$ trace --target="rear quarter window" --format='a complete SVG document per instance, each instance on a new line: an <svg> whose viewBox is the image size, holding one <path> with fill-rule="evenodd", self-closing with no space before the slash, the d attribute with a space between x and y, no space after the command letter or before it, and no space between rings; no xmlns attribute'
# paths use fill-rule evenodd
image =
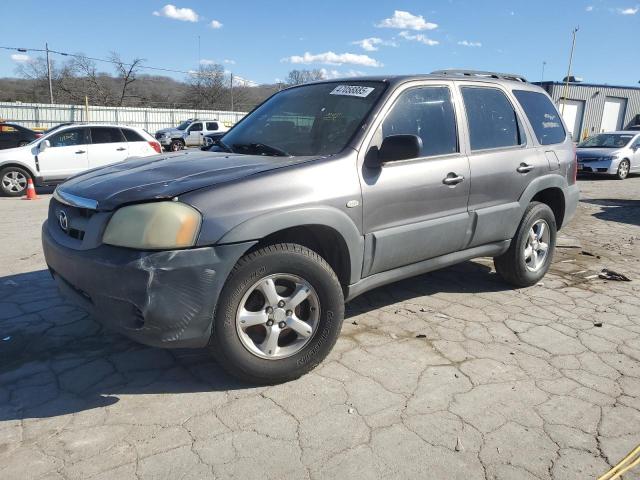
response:
<svg viewBox="0 0 640 480"><path fill-rule="evenodd" d="M526 115L534 130L536 137L541 145L548 145L562 143L566 137L566 132L561 121L559 113L549 98L544 93L520 90L514 90L513 93L524 110Z"/></svg>
<svg viewBox="0 0 640 480"><path fill-rule="evenodd" d="M146 141L139 133L133 130L127 129L122 129L122 131L128 143L129 142L141 142Z"/></svg>

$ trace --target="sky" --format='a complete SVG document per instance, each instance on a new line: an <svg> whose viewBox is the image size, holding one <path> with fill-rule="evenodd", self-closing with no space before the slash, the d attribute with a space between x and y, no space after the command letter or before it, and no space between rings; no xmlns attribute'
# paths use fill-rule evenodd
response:
<svg viewBox="0 0 640 480"><path fill-rule="evenodd" d="M239 77L259 83L272 83L284 80L291 69L323 69L327 77L424 73L443 68L477 69L522 74L531 81L541 81L544 66L544 80L560 81L566 74L573 28L579 26L573 73L588 82L638 86L640 75L638 44L640 28L640 0L355 0L273 0L269 1L175 0L111 0L104 2L81 0L0 0L0 47L43 48L46 41L51 49L106 59L111 52L118 52L125 61L138 57L145 58L145 65L188 72L197 68L198 64L219 63ZM0 49L0 77L15 76L17 65L41 54L37 52L19 52ZM113 72L109 64L98 64L101 70ZM172 77L183 80L186 74L172 73Z"/></svg>

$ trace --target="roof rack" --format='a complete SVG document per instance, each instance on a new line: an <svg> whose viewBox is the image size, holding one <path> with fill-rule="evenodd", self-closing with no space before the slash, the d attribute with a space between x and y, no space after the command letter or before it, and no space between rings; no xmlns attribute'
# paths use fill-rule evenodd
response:
<svg viewBox="0 0 640 480"><path fill-rule="evenodd" d="M454 69L442 70L433 71L432 74L437 75L444 75L476 77L482 77L500 79L528 83L527 79L523 76L515 74L500 73L494 72L470 70Z"/></svg>

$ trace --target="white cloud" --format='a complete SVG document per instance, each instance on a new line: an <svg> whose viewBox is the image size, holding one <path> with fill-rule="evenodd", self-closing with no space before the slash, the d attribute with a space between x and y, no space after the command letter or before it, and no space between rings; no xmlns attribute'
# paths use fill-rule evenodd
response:
<svg viewBox="0 0 640 480"><path fill-rule="evenodd" d="M11 54L10 58L14 61L19 63L23 63L30 62L32 59L29 55L25 54L18 53L16 54Z"/></svg>
<svg viewBox="0 0 640 480"><path fill-rule="evenodd" d="M322 67L320 70L324 79L336 79L340 78L353 77L363 76L366 74L361 71L351 69L345 72L334 69L329 70Z"/></svg>
<svg viewBox="0 0 640 480"><path fill-rule="evenodd" d="M199 20L199 15L195 11L190 8L180 8L175 6L171 4L167 4L159 11L154 11L153 15L157 16L161 16L181 21L196 22Z"/></svg>
<svg viewBox="0 0 640 480"><path fill-rule="evenodd" d="M463 41L459 41L458 44L459 45L467 47L482 47L482 43L480 42L476 42L464 40Z"/></svg>
<svg viewBox="0 0 640 480"><path fill-rule="evenodd" d="M219 29L223 27L223 24L220 22L216 20L212 20L209 24L210 28L215 29Z"/></svg>
<svg viewBox="0 0 640 480"><path fill-rule="evenodd" d="M427 37L423 34L417 34L413 35L406 31L402 31L399 35L403 38L407 40L415 41L430 46L434 46L439 45L439 41L431 39Z"/></svg>
<svg viewBox="0 0 640 480"><path fill-rule="evenodd" d="M349 64L370 67L382 67L383 64L372 58L366 55L361 54L345 53L337 54L331 51L315 54L313 54L306 52L301 56L296 55L281 59L284 62L289 62L295 64L317 64L338 65Z"/></svg>
<svg viewBox="0 0 640 480"><path fill-rule="evenodd" d="M366 51L377 51L379 48L379 46L396 46L395 42L391 41L387 41L377 37L370 37L364 39L352 42L353 45L357 45Z"/></svg>
<svg viewBox="0 0 640 480"><path fill-rule="evenodd" d="M236 61L231 59L224 59L224 61L223 61L225 64L234 65L236 64Z"/></svg>
<svg viewBox="0 0 640 480"><path fill-rule="evenodd" d="M407 11L395 10L393 16L385 19L378 23L376 26L382 28L391 28L420 31L425 30L432 30L438 28L438 24L427 22L422 15L414 15Z"/></svg>
<svg viewBox="0 0 640 480"><path fill-rule="evenodd" d="M622 8L618 9L619 14L624 15L634 15L638 13L639 10L640 12L640 7L636 7L638 6L634 7L631 7L623 9Z"/></svg>
<svg viewBox="0 0 640 480"><path fill-rule="evenodd" d="M594 10L594 6L588 6L584 9L588 12L592 12Z"/></svg>

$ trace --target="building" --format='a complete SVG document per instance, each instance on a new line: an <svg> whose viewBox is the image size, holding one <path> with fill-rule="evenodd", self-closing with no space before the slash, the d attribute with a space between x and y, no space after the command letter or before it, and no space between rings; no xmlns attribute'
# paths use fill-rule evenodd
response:
<svg viewBox="0 0 640 480"><path fill-rule="evenodd" d="M547 91L557 105L568 127L572 133L575 142L597 133L608 131L620 130L633 125L640 124L640 87L631 87L591 84L585 83L569 83L568 92L564 99L566 84L559 82L537 82L537 84Z"/></svg>

